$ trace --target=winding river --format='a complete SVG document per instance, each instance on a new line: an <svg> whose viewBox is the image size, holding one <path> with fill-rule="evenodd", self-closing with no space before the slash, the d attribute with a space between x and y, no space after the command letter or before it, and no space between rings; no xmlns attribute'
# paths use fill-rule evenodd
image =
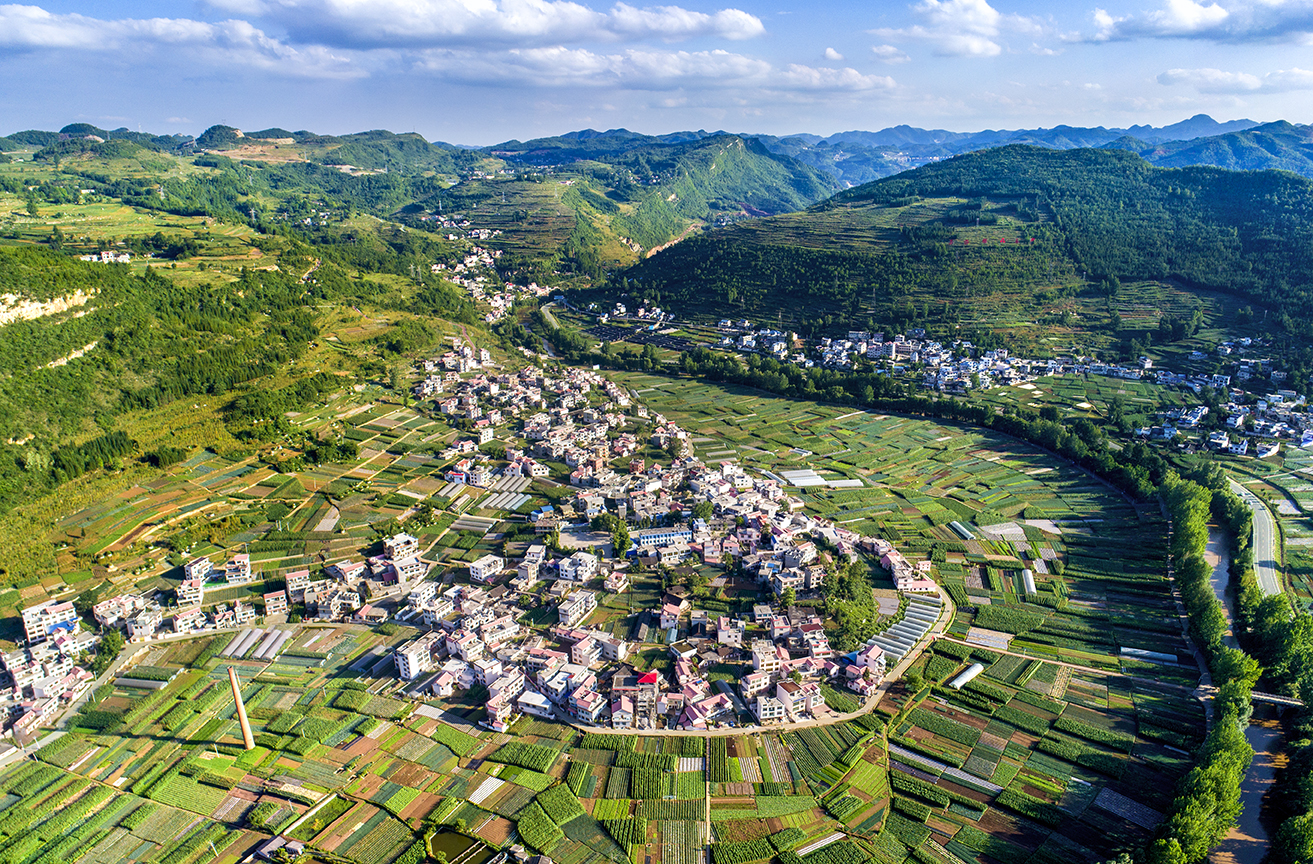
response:
<svg viewBox="0 0 1313 864"><path fill-rule="evenodd" d="M1268 850L1269 838L1260 821L1263 797L1272 788L1282 755L1282 729L1275 719L1264 713L1273 710L1267 706L1259 706L1245 736L1256 754L1241 786L1241 801L1243 808L1237 824L1211 853L1208 860L1214 864L1258 864ZM1210 529L1207 557L1208 563L1213 566L1211 581L1215 592L1222 604L1228 624L1226 643L1233 647L1239 647L1230 627L1234 619L1233 600L1227 589L1229 582L1229 550L1226 534Z"/></svg>

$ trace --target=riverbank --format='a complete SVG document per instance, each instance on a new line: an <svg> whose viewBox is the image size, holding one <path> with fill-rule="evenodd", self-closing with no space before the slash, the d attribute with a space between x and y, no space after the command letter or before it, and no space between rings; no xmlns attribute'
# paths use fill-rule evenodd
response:
<svg viewBox="0 0 1313 864"><path fill-rule="evenodd" d="M1264 795L1274 786L1277 769L1284 763L1283 731L1276 717L1276 710L1270 706L1256 706L1255 715L1245 733L1246 739L1254 751L1254 758L1241 784L1240 795L1242 810L1236 824L1208 856L1209 864L1258 864L1268 852L1271 840L1261 820ZM1228 647L1240 648L1233 629L1236 613L1233 592L1228 590L1230 579L1230 540L1223 530L1210 527L1205 559L1212 568L1210 580L1215 594L1221 603L1227 623L1225 643Z"/></svg>

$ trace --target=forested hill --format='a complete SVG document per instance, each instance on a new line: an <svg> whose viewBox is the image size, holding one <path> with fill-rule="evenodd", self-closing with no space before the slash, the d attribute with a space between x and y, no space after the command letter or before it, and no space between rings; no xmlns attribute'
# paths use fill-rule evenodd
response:
<svg viewBox="0 0 1313 864"><path fill-rule="evenodd" d="M1284 315L1287 329L1313 318L1313 180L1283 172L1235 172L1210 167L1156 168L1132 153L1103 150L1054 151L1026 146L1012 146L955 158L842 193L820 207L890 203L909 196L951 196L1030 199L1051 216L1074 263L1096 280L1106 277L1132 279L1176 277L1198 286L1234 291L1277 309Z"/></svg>
<svg viewBox="0 0 1313 864"><path fill-rule="evenodd" d="M1313 319L1313 181L1284 172L1234 172L1213 168L1158 169L1131 152L1090 149L1061 151L1025 146L1012 146L960 156L849 190L802 213L763 220L682 243L628 270L613 281L613 290L688 304L709 314L749 313L756 307L777 310L803 325L823 312L835 326L873 316L881 323L897 322L907 296L932 303L957 298L982 298L1004 292L1030 292L1041 307L1045 290L1082 271L1090 281L1178 278L1190 285L1232 291L1275 310L1278 329L1305 333ZM976 245L969 253L960 248L965 241Z"/></svg>
<svg viewBox="0 0 1313 864"><path fill-rule="evenodd" d="M1161 143L1149 143L1130 137L1103 145L1110 148L1131 150L1154 164L1163 167L1209 166L1237 170L1286 170L1313 178L1313 133L1308 126L1297 126L1285 121L1278 121L1253 128L1209 137Z"/></svg>

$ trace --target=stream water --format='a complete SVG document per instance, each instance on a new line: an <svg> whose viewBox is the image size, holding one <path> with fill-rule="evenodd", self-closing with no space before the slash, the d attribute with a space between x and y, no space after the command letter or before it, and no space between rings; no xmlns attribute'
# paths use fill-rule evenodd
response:
<svg viewBox="0 0 1313 864"><path fill-rule="evenodd" d="M1242 812L1236 825L1208 857L1211 864L1258 864L1268 850L1269 838L1260 821L1263 798L1274 782L1282 747L1282 732L1278 723L1271 719L1259 719L1262 712L1271 710L1261 705L1246 731L1246 737L1256 755L1242 783L1241 790ZM1213 568L1211 582L1216 595L1222 603L1228 624L1226 643L1234 648L1239 646L1231 629L1235 614L1232 598L1227 589L1229 582L1229 550L1226 536L1221 532L1211 530L1205 558Z"/></svg>

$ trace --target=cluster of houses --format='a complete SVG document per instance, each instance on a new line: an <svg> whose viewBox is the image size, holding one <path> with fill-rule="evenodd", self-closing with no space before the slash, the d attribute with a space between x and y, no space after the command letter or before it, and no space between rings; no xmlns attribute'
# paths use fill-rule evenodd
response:
<svg viewBox="0 0 1313 864"><path fill-rule="evenodd" d="M79 256L80 260L101 263L121 263L126 264L131 263L132 258L131 253L126 251L107 250L103 250L96 253L88 254Z"/></svg>
<svg viewBox="0 0 1313 864"><path fill-rule="evenodd" d="M525 449L508 448L502 474L533 473L534 457L570 465L574 494L529 515L541 535L607 512L632 522L647 518L655 527L632 530L628 553L606 561L587 549L552 553L546 543L531 543L517 561L490 552L468 564L469 584L418 583L398 618L424 631L395 651L397 673L415 692L447 697L459 688L486 687L487 726L504 731L517 715L564 718L583 724L627 728L701 728L755 717L758 723L791 722L829 715L820 690L823 681L869 696L883 677L886 660L874 644L848 657L836 657L819 617L797 610L777 615L772 605L759 606L752 622L692 610L687 598L668 593L659 606L640 612L638 639L668 643L674 667L672 676L625 665L633 648L606 626L589 625L601 596L627 592L634 558L676 567L691 559L713 565L734 559L779 597L817 591L827 578L817 544L824 541L846 559L866 550L878 556L904 591L937 591L924 563L910 564L892 545L803 514L801 500L786 496L781 478L751 475L732 461L709 466L680 453L664 465L635 457L638 441L624 431L629 395L592 371L572 370L553 382L530 370L515 376L477 376L459 383L469 409L514 392L526 396L506 412L522 415ZM555 604L555 626L534 630L520 626L520 600ZM709 679L700 670L722 663L751 664L752 670L736 687ZM687 432L657 414L649 442L662 448L688 439ZM459 460L453 467L469 482L488 479ZM609 401L600 407L584 398L592 388L603 388ZM709 501L711 518L689 518L691 506ZM628 471L613 470L614 462L628 458Z"/></svg>
<svg viewBox="0 0 1313 864"><path fill-rule="evenodd" d="M10 651L0 652L1 685L7 702L12 731L19 740L30 740L39 726L59 708L81 697L91 685L95 676L78 664L80 656L94 648L100 640L94 634L78 628L79 616L72 602L51 600L23 610L21 615L27 644Z"/></svg>
<svg viewBox="0 0 1313 864"><path fill-rule="evenodd" d="M487 725L503 731L516 715L565 718L584 724L629 728L682 727L696 729L753 717L760 723L788 722L826 715L821 682L869 696L884 675L884 652L876 644L840 658L829 644L822 621L809 613L773 614L750 623L726 614L712 620L675 594L641 613L633 634L639 641L669 644L675 669L670 676L625 666L632 647L609 627L591 624L601 596L625 593L635 559L674 568L692 562L717 566L734 561L781 600L819 590L827 577L821 544L850 560L863 551L879 558L902 592L938 592L926 562L911 563L888 543L804 514L802 499L785 495L785 480L770 474L755 476L731 461L708 465L691 456L685 429L633 402L627 391L592 370L565 370L553 377L530 367L512 374L448 375L436 400L438 410L473 421L474 437L454 442L446 452L446 480L485 487L498 477L547 476L549 462L569 467L570 493L528 515L539 537L610 513L630 524L631 549L607 560L586 549L552 552L544 542L532 542L515 561L491 552L467 564L469 584L418 583L397 618L423 631L396 651L396 670L413 692L449 696L458 688L486 687ZM533 629L520 627L521 603L554 605L554 627ZM739 663L753 671L737 686L711 681L700 670L722 663ZM511 445L495 460L478 449L494 436ZM638 455L644 444L661 449L672 457L664 463ZM650 424L645 441L628 429L633 416ZM495 432L493 427L519 417L519 433Z"/></svg>
<svg viewBox="0 0 1313 864"><path fill-rule="evenodd" d="M492 308L483 316L486 323L493 323L506 317L518 296L524 295L542 297L554 289L533 282L523 285L501 281L495 270L495 263L503 251L471 245L460 262L449 268L443 263L433 263L430 270L467 291L473 300L486 303ZM472 240L488 241L502 234L498 229L470 229L468 221L443 220L444 227L458 227L467 229L467 236ZM457 240L457 235L449 234L448 239Z"/></svg>
<svg viewBox="0 0 1313 864"><path fill-rule="evenodd" d="M624 303L617 302L610 312L602 312L599 316L600 323L606 323L614 319L626 319L630 318L649 323L654 326L673 321L673 314L654 305L650 308L644 305L632 313ZM590 304L590 311L597 311L597 304Z"/></svg>
<svg viewBox="0 0 1313 864"><path fill-rule="evenodd" d="M887 338L883 332L850 331L845 338L821 338L815 347L816 360L809 356L796 334L755 326L749 321L720 320L721 348L764 354L808 368L818 365L841 370L852 369L858 358L888 361L887 373L906 375L910 365L918 366L921 386L941 392L959 394L1001 386L1017 386L1039 378L1072 374L1086 374L1186 388L1197 394L1205 388L1228 390L1234 381L1268 380L1277 388L1284 387L1289 374L1276 368L1271 358L1242 356L1260 342L1246 338L1219 344L1214 351L1232 363L1232 374L1208 373L1187 374L1154 368L1148 356L1126 364L1108 363L1085 357L1040 360L1011 356L1007 349L981 350L965 339L945 344L927 337L924 329L917 328ZM1267 400L1291 408L1299 398L1292 390L1280 389ZM1209 354L1198 350L1190 355L1193 361L1209 360ZM1290 428L1302 434L1305 420Z"/></svg>

